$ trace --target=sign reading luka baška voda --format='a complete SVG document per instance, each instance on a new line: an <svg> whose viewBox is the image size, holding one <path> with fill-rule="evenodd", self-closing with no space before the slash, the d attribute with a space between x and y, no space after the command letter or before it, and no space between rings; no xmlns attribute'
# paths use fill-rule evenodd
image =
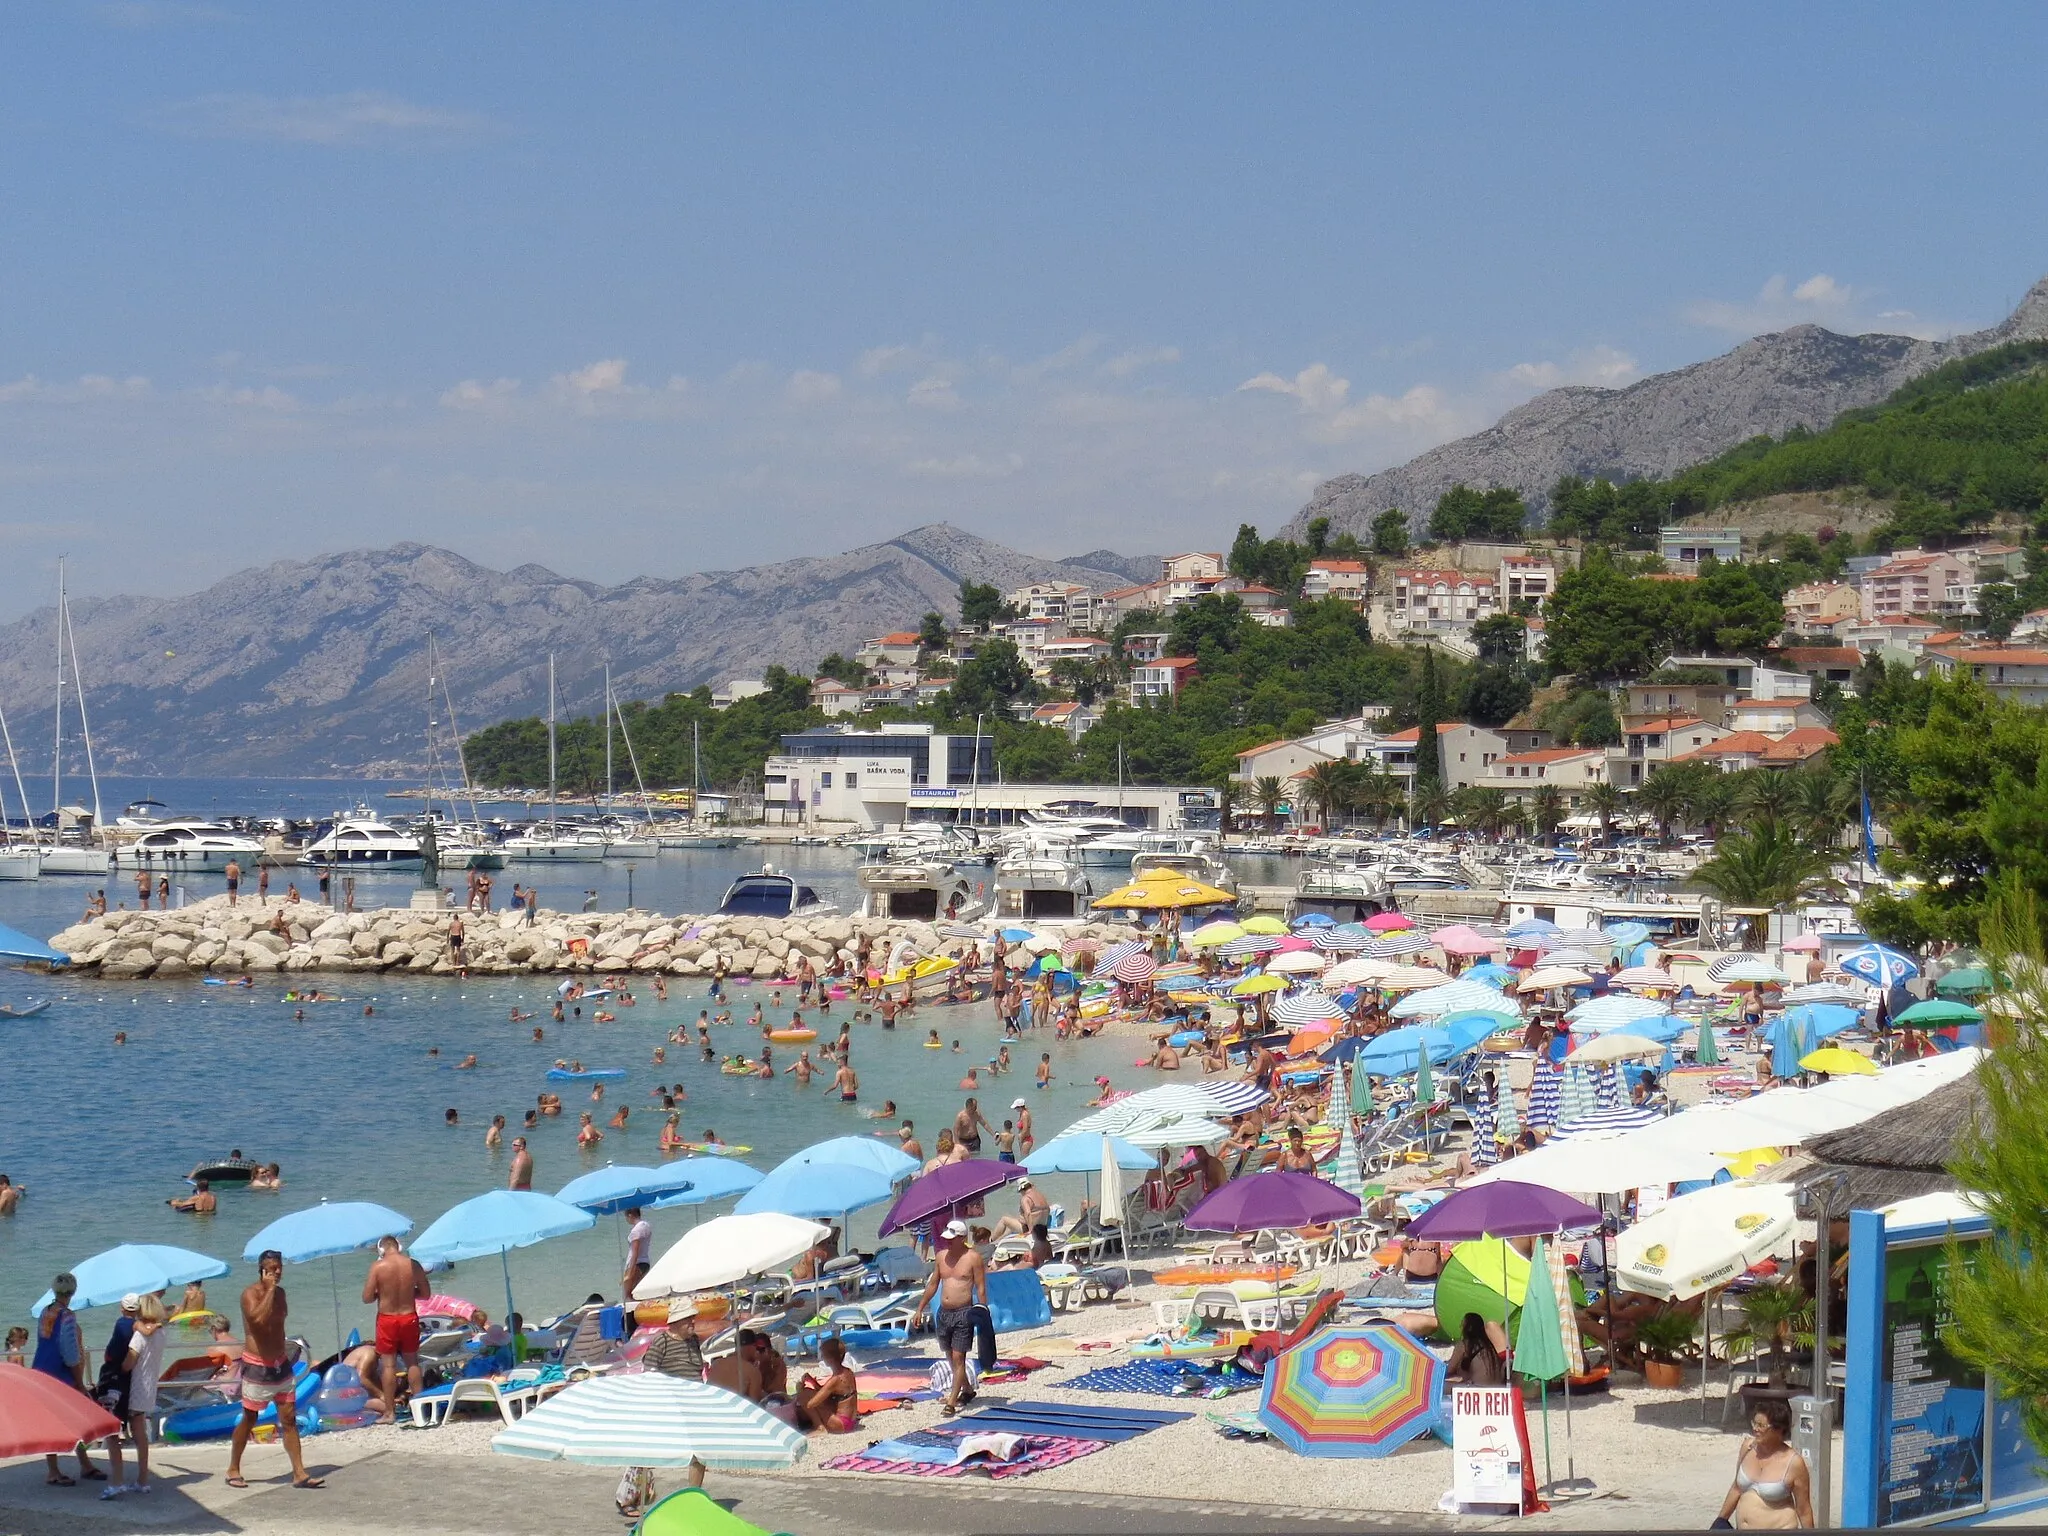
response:
<svg viewBox="0 0 2048 1536"><path fill-rule="evenodd" d="M1885 1256L1881 1353L1881 1432L1886 1456L1878 1485L1877 1524L1896 1525L1983 1509L1986 1504L1986 1379L1983 1372L1955 1355L1943 1341L1951 1322L1950 1294L1951 1258L1945 1242L1891 1246ZM1961 1245L1962 1263L1973 1265L1980 1243Z"/></svg>
<svg viewBox="0 0 2048 1536"><path fill-rule="evenodd" d="M1457 1386L1452 1389L1454 1476L1453 1500L1462 1508L1475 1505L1508 1506L1519 1512L1523 1495L1523 1452L1514 1414L1514 1389Z"/></svg>

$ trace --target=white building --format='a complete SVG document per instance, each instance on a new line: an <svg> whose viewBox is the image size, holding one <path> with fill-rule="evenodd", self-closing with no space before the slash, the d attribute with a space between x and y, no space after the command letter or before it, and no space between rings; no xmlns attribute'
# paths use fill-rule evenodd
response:
<svg viewBox="0 0 2048 1536"><path fill-rule="evenodd" d="M1507 556L1501 560L1497 580L1497 590L1501 606L1512 612L1518 603L1531 603L1538 612L1556 589L1557 573L1553 560L1539 556Z"/></svg>
<svg viewBox="0 0 2048 1536"><path fill-rule="evenodd" d="M1502 789L1511 799L1528 800L1545 787L1558 789L1569 807L1576 809L1590 785L1608 782L1608 751L1604 748L1557 747L1504 755L1492 761L1479 781L1482 787Z"/></svg>
<svg viewBox="0 0 2048 1536"><path fill-rule="evenodd" d="M1423 633L1469 630L1473 624L1500 611L1495 577L1445 569L1410 569L1395 573L1391 606L1396 630Z"/></svg>
<svg viewBox="0 0 2048 1536"><path fill-rule="evenodd" d="M1132 667L1126 689L1127 701L1135 705L1151 700L1171 701L1193 678L1197 669L1197 660L1191 657L1161 657Z"/></svg>
<svg viewBox="0 0 2048 1536"><path fill-rule="evenodd" d="M712 708L724 710L740 700L765 694L768 690L767 683L758 679L732 679L712 692Z"/></svg>
<svg viewBox="0 0 2048 1536"><path fill-rule="evenodd" d="M1095 626L1095 597L1089 588L1076 583L1033 583L1005 594L1005 603L1027 619L1047 620L1074 629L1089 629Z"/></svg>
<svg viewBox="0 0 2048 1536"><path fill-rule="evenodd" d="M1361 601L1368 595L1370 584L1370 569L1363 561L1332 558L1317 558L1310 561L1304 577L1302 597L1311 599L1335 596L1354 602Z"/></svg>

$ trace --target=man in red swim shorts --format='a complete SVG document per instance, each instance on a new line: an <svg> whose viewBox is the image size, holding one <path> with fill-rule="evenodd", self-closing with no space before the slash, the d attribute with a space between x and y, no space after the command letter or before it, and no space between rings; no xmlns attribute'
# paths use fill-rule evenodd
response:
<svg viewBox="0 0 2048 1536"><path fill-rule="evenodd" d="M377 1404L381 1423L395 1421L399 1371L405 1371L409 1395L421 1391L420 1325L416 1304L431 1293L425 1269L404 1252L397 1236L388 1235L379 1241L379 1255L366 1276L362 1299L366 1303L374 1301L377 1307L376 1344L383 1393Z"/></svg>

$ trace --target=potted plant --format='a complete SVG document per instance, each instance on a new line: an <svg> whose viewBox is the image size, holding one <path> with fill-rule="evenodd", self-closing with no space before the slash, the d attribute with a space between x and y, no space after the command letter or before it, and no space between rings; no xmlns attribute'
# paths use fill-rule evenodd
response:
<svg viewBox="0 0 2048 1536"><path fill-rule="evenodd" d="M1636 1342L1641 1353L1646 1383L1652 1387L1677 1388L1683 1384L1683 1362L1698 1355L1695 1340L1696 1319L1682 1312L1664 1311L1645 1319L1636 1326Z"/></svg>
<svg viewBox="0 0 2048 1536"><path fill-rule="evenodd" d="M1758 1401L1771 1398L1787 1400L1791 1397L1790 1372L1798 1346L1811 1346L1812 1300L1794 1280L1787 1278L1758 1285L1742 1298L1744 1325L1728 1334L1727 1345L1731 1356L1761 1347L1766 1350L1765 1379L1746 1382L1739 1387L1746 1416L1752 1414Z"/></svg>

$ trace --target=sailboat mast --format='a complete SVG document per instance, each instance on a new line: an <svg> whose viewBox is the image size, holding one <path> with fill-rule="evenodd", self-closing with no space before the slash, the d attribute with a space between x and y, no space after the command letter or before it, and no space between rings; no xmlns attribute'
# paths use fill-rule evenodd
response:
<svg viewBox="0 0 2048 1536"><path fill-rule="evenodd" d="M609 662L608 657L604 664L605 760L605 797L608 802L613 796L614 769L613 756L613 715L614 705Z"/></svg>
<svg viewBox="0 0 2048 1536"><path fill-rule="evenodd" d="M65 682L63 628L63 614L66 602L65 587L65 559L59 558L59 596L57 608L56 637L56 661L57 665L55 721L53 732L53 767L52 780L53 812L61 811L61 782L63 697Z"/></svg>
<svg viewBox="0 0 2048 1536"><path fill-rule="evenodd" d="M81 668L76 651L75 637L66 602L62 609L63 630L70 654L71 667L80 716L81 733L92 792L92 805L95 839L103 837L103 815Z"/></svg>
<svg viewBox="0 0 2048 1536"><path fill-rule="evenodd" d="M548 742L549 754L549 827L551 836L555 834L557 799L556 688L554 654L549 654Z"/></svg>

